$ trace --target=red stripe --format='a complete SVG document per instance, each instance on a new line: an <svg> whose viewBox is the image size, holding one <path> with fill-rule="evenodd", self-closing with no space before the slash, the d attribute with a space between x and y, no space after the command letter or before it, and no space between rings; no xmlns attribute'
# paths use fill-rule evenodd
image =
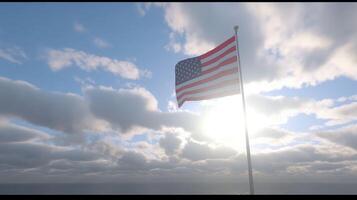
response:
<svg viewBox="0 0 357 200"><path fill-rule="evenodd" d="M239 93L238 91L226 91L224 92L219 92L212 94L203 96L195 97L185 98L179 106L180 106L186 101L194 101L205 100L221 97L232 95Z"/></svg>
<svg viewBox="0 0 357 200"><path fill-rule="evenodd" d="M185 89L198 85L214 80L219 78L233 73L238 72L238 68L231 68L233 69L229 69L216 74L212 76L190 84L184 86L180 88L176 89L176 93L177 93Z"/></svg>
<svg viewBox="0 0 357 200"><path fill-rule="evenodd" d="M200 56L199 55L199 59L203 59L206 58L219 51L231 43L235 41L235 36L233 36L227 40L215 48L208 52Z"/></svg>
<svg viewBox="0 0 357 200"><path fill-rule="evenodd" d="M238 84L238 76L236 79L228 80L223 81L218 83L217 84L202 88L185 92L178 96L177 99L181 99L182 97L186 95L199 93L204 92L211 90L212 90L224 87L231 85Z"/></svg>
<svg viewBox="0 0 357 200"><path fill-rule="evenodd" d="M234 46L228 49L224 52L218 56L204 63L202 63L202 67L205 67L211 64L216 62L228 54L235 51L236 50L236 46Z"/></svg>
<svg viewBox="0 0 357 200"><path fill-rule="evenodd" d="M232 57L227 59L216 66L211 68L207 70L202 72L201 75L204 75L212 72L216 70L225 65L227 65L233 63L237 61L237 57L235 56Z"/></svg>

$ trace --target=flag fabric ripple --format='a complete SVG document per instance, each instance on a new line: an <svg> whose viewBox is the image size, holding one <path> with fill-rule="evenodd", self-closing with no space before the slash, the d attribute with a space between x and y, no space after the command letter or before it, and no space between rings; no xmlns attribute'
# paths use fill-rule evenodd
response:
<svg viewBox="0 0 357 200"><path fill-rule="evenodd" d="M175 67L175 75L176 95L178 106L181 107L185 101L197 101L210 99L233 95L239 93L240 93L238 68L237 61L237 49L235 40L235 36L233 36L215 48L202 55L195 57L186 59L178 62Z"/></svg>

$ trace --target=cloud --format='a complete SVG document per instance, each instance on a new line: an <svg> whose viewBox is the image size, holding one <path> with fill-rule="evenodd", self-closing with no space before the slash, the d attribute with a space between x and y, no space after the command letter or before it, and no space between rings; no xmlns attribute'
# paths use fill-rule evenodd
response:
<svg viewBox="0 0 357 200"><path fill-rule="evenodd" d="M289 118L297 115L301 113L309 115L314 114L322 118L319 113L324 112L322 111L328 110L334 105L334 101L332 99L328 99L316 100L309 98L278 96L253 95L250 95L247 97L247 101L250 108L260 113L265 116L271 125L278 125L286 123Z"/></svg>
<svg viewBox="0 0 357 200"><path fill-rule="evenodd" d="M140 71L134 63L127 61L123 61L95 55L69 48L65 48L62 50L49 49L46 53L47 60L48 64L53 71L58 71L64 68L73 66L77 66L86 71L89 71L101 69L112 73L123 78L135 80L140 78Z"/></svg>
<svg viewBox="0 0 357 200"><path fill-rule="evenodd" d="M251 144L252 146L256 146L260 145L266 148L259 148L255 150L258 152L263 152L268 149L271 149L285 146L292 145L297 142L303 142L307 144L316 141L309 138L305 136L309 133L296 133L281 128L275 127L266 127L262 129L251 135L252 140ZM304 141L305 139L310 140L308 141Z"/></svg>
<svg viewBox="0 0 357 200"><path fill-rule="evenodd" d="M95 81L91 78L89 77L83 78L83 79L76 76L75 75L74 80L80 84L80 85L84 87L92 85L95 85Z"/></svg>
<svg viewBox="0 0 357 200"><path fill-rule="evenodd" d="M120 130L119 133L127 133L131 131L137 134L137 128L159 130L165 127L181 127L194 133L197 129L196 124L199 120L199 117L187 112L161 112L158 108L158 103L156 99L150 92L143 88L122 89L116 90L111 88L90 86L83 89L84 96L68 93L46 92L24 81L15 81L5 78L0 78L0 91L1 95L0 102L0 115L9 118L19 118L37 126L41 126L75 135L82 134L87 131L109 131L110 127L116 130Z"/></svg>
<svg viewBox="0 0 357 200"><path fill-rule="evenodd" d="M180 52L190 56L200 55L216 46L227 38L234 34L233 27L236 23L240 26L239 33L239 42L242 67L248 93L256 93L278 89L285 87L298 88L309 85L314 85L343 76L356 80L357 73L355 69L356 59L353 53L356 48L356 29L351 19L356 17L355 9L356 5L352 4L322 4L318 3L306 5L301 3L287 4L221 3L167 3L155 5L163 9L165 21L172 32L168 35L170 41L167 47L175 52ZM330 24L339 24L339 28L335 28Z"/></svg>
<svg viewBox="0 0 357 200"><path fill-rule="evenodd" d="M27 59L27 55L26 54L22 48L18 47L15 46L15 47L3 49L0 49L0 59L3 59L10 62L18 64L22 64L24 59Z"/></svg>
<svg viewBox="0 0 357 200"><path fill-rule="evenodd" d="M221 146L213 148L206 144L201 144L193 141L189 141L185 146L182 151L182 157L185 158L196 161L198 160L215 159L229 158L236 155L237 152L233 149L226 147L221 147Z"/></svg>
<svg viewBox="0 0 357 200"><path fill-rule="evenodd" d="M21 142L39 139L41 140L48 139L51 137L48 134L32 129L5 122L0 122L0 143Z"/></svg>
<svg viewBox="0 0 357 200"><path fill-rule="evenodd" d="M140 15L141 16L145 16L147 12L150 8L153 3L149 3L147 2L145 3L137 3L135 4L138 12Z"/></svg>
<svg viewBox="0 0 357 200"><path fill-rule="evenodd" d="M139 87L128 89L122 89L116 90L112 88L100 87L89 87L84 90L85 96L88 99L90 108L94 115L111 123L112 126L119 128L124 132L128 132L137 127L141 127L155 130L159 130L164 127L180 127L193 132L197 130L196 125L199 120L199 117L187 112L161 112L158 108L158 103L155 97L150 92L143 88Z"/></svg>
<svg viewBox="0 0 357 200"><path fill-rule="evenodd" d="M24 81L15 81L5 78L0 78L0 115L4 118L19 118L37 126L70 133L81 133L85 139L75 145L60 145L58 136L31 128L9 123L5 120L0 122L0 173L3 182L11 181L18 182L28 180L57 181L84 181L88 182L103 180L144 181L148 178L163 180L171 179L186 181L195 181L198 177L227 180L246 177L246 154L225 146L215 144L211 141L200 138L200 115L184 111L163 112L159 109L157 100L151 92L141 87L115 89L101 86L90 86L83 88L83 96L77 95L44 91ZM306 179L314 181L326 181L333 177L340 181L349 180L356 175L357 171L355 167L357 156L354 136L355 126L351 126L332 131L313 133L296 133L276 127L268 127L253 136L252 144L257 145L253 140L265 139L269 142L263 152L252 148L252 162L256 180L296 181ZM327 99L318 101L294 97L272 97L260 95L249 96L249 102L256 104L256 109L260 109L269 116L274 113L281 117L278 122L286 115L291 116L295 113L318 113L322 116L344 118L351 115L353 102L349 102L336 108L335 104L338 100ZM148 138L142 141L126 140L120 137L136 127L142 127ZM322 114L329 109L333 114ZM354 97L344 97L352 101ZM105 129L101 126L105 122Z"/></svg>
<svg viewBox="0 0 357 200"><path fill-rule="evenodd" d="M100 38L96 37L97 38L94 38L93 42L97 47L102 48L107 48L112 46L104 40Z"/></svg>
<svg viewBox="0 0 357 200"><path fill-rule="evenodd" d="M356 112L357 108L357 102L354 101L354 95L347 97L332 99L328 99L316 100L309 98L279 96L252 95L249 95L247 99L250 109L257 111L266 116L272 125L277 125L286 123L289 118L297 115L302 113L308 115L314 115L317 119L321 119L326 120L323 126L318 127L320 128L328 126L333 126L340 125L352 122L357 120ZM339 103L340 105L336 104Z"/></svg>
<svg viewBox="0 0 357 200"><path fill-rule="evenodd" d="M84 90L85 95L89 102L90 110L98 117L110 122L112 126L119 128L124 132L128 131L136 126L138 126L154 128L154 126L150 123L154 123L158 120L147 116L157 111L157 101L153 95L149 92L143 88L128 89L124 89L116 90L111 88L99 87L101 88L93 87L89 87ZM160 128L156 125L155 128Z"/></svg>
<svg viewBox="0 0 357 200"><path fill-rule="evenodd" d="M301 144L289 146L272 151L267 151L263 153L256 154L252 156L253 169L264 174L274 174L282 179L279 181L285 180L289 177L295 181L301 181L306 177L305 181L311 180L316 181L323 179L317 171L317 166L322 167L321 163L329 167L331 171L325 171L324 175L332 176L336 175L335 180L339 179L347 174L354 174L355 172L350 168L356 160L356 151L351 151L341 146L337 146L324 143L318 144ZM336 170L343 166L348 171L342 171Z"/></svg>
<svg viewBox="0 0 357 200"><path fill-rule="evenodd" d="M68 133L78 133L85 129L91 129L95 120L89 111L86 103L80 96L73 94L64 94L52 92L45 92L26 82L20 81L14 81L6 78L0 77L0 115L11 117L16 117L37 125L46 127Z"/></svg>
<svg viewBox="0 0 357 200"><path fill-rule="evenodd" d="M317 136L328 140L335 143L350 147L356 150L357 150L357 125L352 125L344 127L334 130L317 132L316 134Z"/></svg>
<svg viewBox="0 0 357 200"><path fill-rule="evenodd" d="M175 154L177 150L179 150L180 147L183 141L177 136L173 133L168 133L162 138L161 138L159 142L161 148L162 147L164 149L166 154L169 155Z"/></svg>
<svg viewBox="0 0 357 200"><path fill-rule="evenodd" d="M136 128L141 127L146 129L159 130L164 127L182 127L191 131L195 130L195 124L199 118L191 113L185 112L161 112L158 108L158 103L156 99L150 92L143 88L137 87L129 89L122 89L116 90L112 88L89 86L83 89L84 96L69 93L47 92L40 89L24 81L15 81L2 77L0 80L0 91L1 95L0 102L0 115L10 118L13 117L21 119L36 125L47 127L51 129L62 131L66 133L82 133L86 131L106 131L108 126L122 130L124 133Z"/></svg>
<svg viewBox="0 0 357 200"><path fill-rule="evenodd" d="M38 180L71 182L76 181L95 182L99 180L108 181L114 181L120 178L123 182L134 181L145 181L148 177L152 181L170 178L183 181L192 181L199 179L213 178L211 181L236 179L246 177L246 159L244 154L222 146L218 147L212 147L207 144L197 142L187 138L187 142L183 148L176 149L176 156L169 159L160 158L152 159L136 151L138 149L111 151L121 146L117 144L113 146L103 141L93 143L94 146L86 146L82 143L80 147L62 147L51 144L42 144L29 141L0 143L0 174L4 174L2 182L12 181L21 182L27 179L23 175L34 178ZM263 153L253 153L252 158L255 180L285 181L292 182L302 180L309 181L328 181L332 176L335 181L351 180L350 176L356 173L353 169L357 155L355 151L346 149L342 146L331 145L331 143L324 143L312 145L297 145L281 148Z"/></svg>
<svg viewBox="0 0 357 200"><path fill-rule="evenodd" d="M79 33L85 32L88 30L85 28L83 24L76 22L75 22L73 26L73 27L76 32L81 32Z"/></svg>
<svg viewBox="0 0 357 200"><path fill-rule="evenodd" d="M69 161L89 161L99 159L98 155L94 152L86 152L81 150L71 149L64 149L59 147L43 144L39 144L28 142L18 142L16 143L1 143L0 146L1 151L0 155L1 159L0 164L14 167L19 168L33 168L43 166L49 164L53 160L65 159Z"/></svg>
<svg viewBox="0 0 357 200"><path fill-rule="evenodd" d="M165 47L165 49L169 51L171 50L175 53L177 53L181 51L182 49L182 47L180 43L176 41L175 34L174 32L171 32L169 36L170 41Z"/></svg>
<svg viewBox="0 0 357 200"><path fill-rule="evenodd" d="M26 82L20 81L15 81L5 78L0 78L0 91L2 95L0 102L0 114L7 117L16 117L36 125L47 127L51 129L62 131L66 133L82 133L86 131L102 131L106 130L110 127L123 133L127 133L131 132L136 134L146 130L161 130L165 127L171 127L182 128L186 131L192 134L195 140L207 142L211 140L205 135L202 126L204 120L200 115L185 111L176 111L164 112L159 110L157 100L152 93L141 87L136 87L128 89L115 89L106 87L84 86L83 92L83 96L78 95L43 91ZM286 123L289 118L301 113L314 115L318 118L327 120L326 126L350 122L356 120L353 110L355 107L355 102L353 102L333 107L337 100L327 99L316 101L312 99L308 99L293 97L274 97L259 95L248 96L249 108L262 113L263 119L267 120L268 129L274 128L270 130L278 133L282 130L275 129L274 126Z"/></svg>
<svg viewBox="0 0 357 200"><path fill-rule="evenodd" d="M283 138L289 135L289 132L286 131L278 128L264 128L266 129L262 130L258 133L254 135L257 138L263 137L268 138L272 138L276 139Z"/></svg>

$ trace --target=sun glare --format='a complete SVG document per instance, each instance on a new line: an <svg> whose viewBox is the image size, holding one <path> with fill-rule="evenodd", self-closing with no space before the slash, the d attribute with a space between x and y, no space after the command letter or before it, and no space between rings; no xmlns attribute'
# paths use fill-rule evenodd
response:
<svg viewBox="0 0 357 200"><path fill-rule="evenodd" d="M203 128L206 135L218 144L226 145L235 149L239 151L245 151L245 137L243 115L243 110L241 101L241 97L238 95L227 97L218 100L211 104L214 105L209 110L204 116L203 124ZM248 105L247 110L248 130L250 138L256 133L260 130L270 125L268 117L262 114L258 111L254 109L254 105Z"/></svg>

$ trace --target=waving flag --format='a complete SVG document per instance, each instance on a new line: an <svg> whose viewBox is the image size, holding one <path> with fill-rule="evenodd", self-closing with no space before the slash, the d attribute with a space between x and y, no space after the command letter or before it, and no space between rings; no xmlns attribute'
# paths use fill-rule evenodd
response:
<svg viewBox="0 0 357 200"><path fill-rule="evenodd" d="M176 96L179 108L186 101L198 101L227 96L236 94L240 92L239 85L239 78L237 62L237 49L235 40L235 36L233 36L215 48L200 56L186 59L177 63L175 67L175 74Z"/></svg>

